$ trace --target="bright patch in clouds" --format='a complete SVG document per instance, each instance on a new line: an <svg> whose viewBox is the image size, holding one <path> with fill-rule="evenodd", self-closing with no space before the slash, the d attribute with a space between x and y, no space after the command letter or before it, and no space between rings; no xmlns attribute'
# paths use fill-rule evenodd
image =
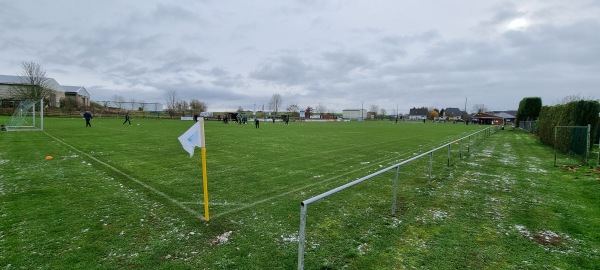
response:
<svg viewBox="0 0 600 270"><path fill-rule="evenodd" d="M531 25L530 21L524 18L518 18L513 20L508 23L507 28L509 30L513 30L520 31L524 30Z"/></svg>

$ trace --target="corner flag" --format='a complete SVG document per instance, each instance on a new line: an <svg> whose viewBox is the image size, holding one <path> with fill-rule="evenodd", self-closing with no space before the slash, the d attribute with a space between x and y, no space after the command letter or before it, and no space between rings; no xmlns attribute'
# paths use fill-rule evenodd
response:
<svg viewBox="0 0 600 270"><path fill-rule="evenodd" d="M182 135L178 137L179 140L181 144L185 151L187 151L190 155L190 157L192 157L194 153L194 149L196 146L202 148L203 146L202 141L203 143L202 137L203 137L200 131L201 131L200 122L198 122L195 124Z"/></svg>
<svg viewBox="0 0 600 270"><path fill-rule="evenodd" d="M181 144L185 151L189 153L191 158L193 156L195 147L200 147L202 155L202 166L204 198L205 213L204 220L209 221L208 194L207 174L206 165L206 151L204 133L204 121L203 117L200 117L197 122L182 135L178 137Z"/></svg>

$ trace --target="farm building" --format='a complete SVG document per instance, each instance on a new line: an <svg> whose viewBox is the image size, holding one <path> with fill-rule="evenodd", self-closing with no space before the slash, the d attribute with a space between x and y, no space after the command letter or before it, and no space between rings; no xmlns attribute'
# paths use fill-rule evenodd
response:
<svg viewBox="0 0 600 270"><path fill-rule="evenodd" d="M65 97L68 98L74 99L76 103L80 106L90 106L90 96L86 89L82 86L62 86L62 87L65 91Z"/></svg>
<svg viewBox="0 0 600 270"><path fill-rule="evenodd" d="M478 113L474 115L473 115L471 119L472 122L487 125L504 125L504 118L493 114L487 113Z"/></svg>
<svg viewBox="0 0 600 270"><path fill-rule="evenodd" d="M11 88L20 85L24 85L27 80L26 77L22 76L0 75L0 106L5 107L10 107L14 106L14 101L18 101L15 97L11 95ZM61 99L65 98L65 92L63 88L57 81L52 78L46 78L45 84L51 89L54 90L54 94L47 100L47 105L51 107L59 107Z"/></svg>

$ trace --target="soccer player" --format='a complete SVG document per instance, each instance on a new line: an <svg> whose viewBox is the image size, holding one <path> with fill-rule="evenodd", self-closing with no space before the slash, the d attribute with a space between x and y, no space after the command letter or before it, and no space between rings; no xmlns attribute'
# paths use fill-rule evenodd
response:
<svg viewBox="0 0 600 270"><path fill-rule="evenodd" d="M83 116L86 121L86 127L91 127L91 125L90 121L93 117L92 114L88 111L86 111L83 115Z"/></svg>
<svg viewBox="0 0 600 270"><path fill-rule="evenodd" d="M128 122L129 124L130 125L131 125L130 118L130 116L128 112L127 112L125 116L125 120L122 125L123 125Z"/></svg>

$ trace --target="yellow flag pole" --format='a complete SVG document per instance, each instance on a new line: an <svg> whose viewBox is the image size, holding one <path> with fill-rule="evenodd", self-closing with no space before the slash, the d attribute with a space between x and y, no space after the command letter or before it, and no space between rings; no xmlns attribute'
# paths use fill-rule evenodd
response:
<svg viewBox="0 0 600 270"><path fill-rule="evenodd" d="M202 166L203 188L204 196L205 216L204 217L205 221L209 221L209 216L208 195L208 188L207 175L206 154L205 138L204 131L204 120L202 116L200 119L201 123L200 124L201 144L202 146L201 150Z"/></svg>
<svg viewBox="0 0 600 270"><path fill-rule="evenodd" d="M208 186L207 179L206 158L206 149L203 147L201 150L202 158L202 162L203 182L204 197L205 213L205 221L209 221L209 216L208 195Z"/></svg>

